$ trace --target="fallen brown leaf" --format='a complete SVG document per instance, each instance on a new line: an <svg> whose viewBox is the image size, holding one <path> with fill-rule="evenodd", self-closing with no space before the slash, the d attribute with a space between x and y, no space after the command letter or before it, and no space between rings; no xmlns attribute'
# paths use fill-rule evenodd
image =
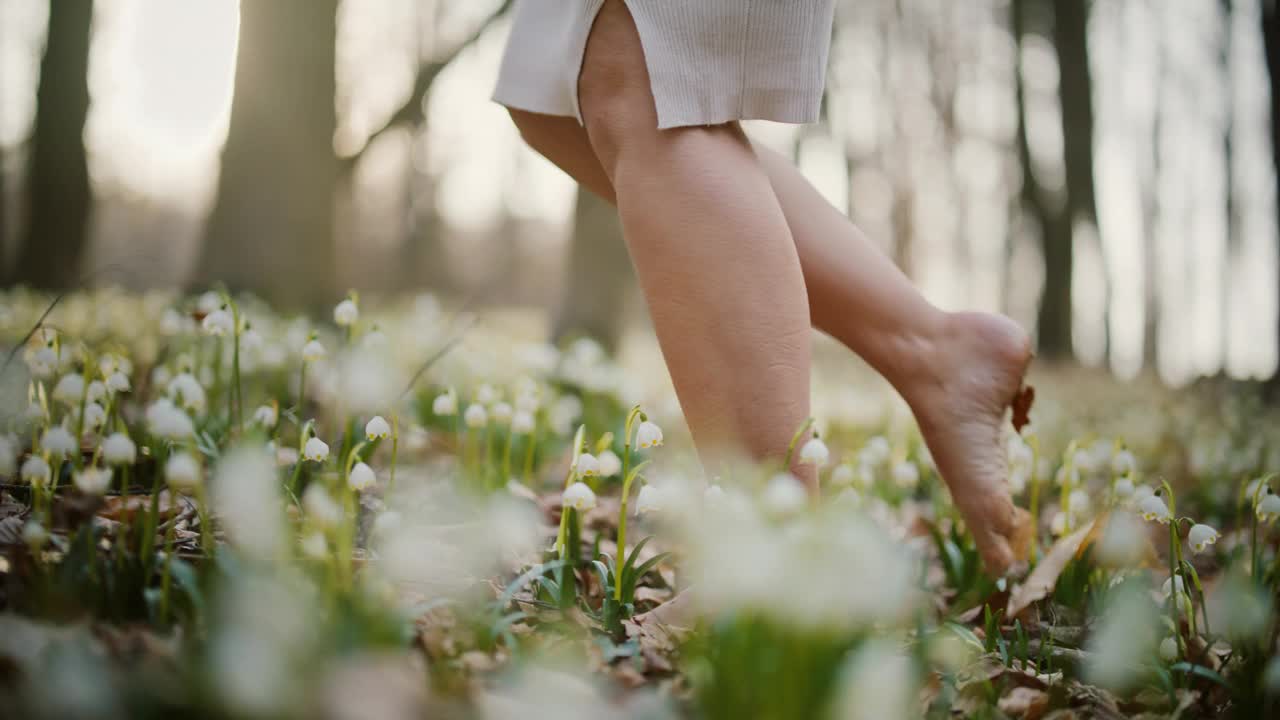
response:
<svg viewBox="0 0 1280 720"><path fill-rule="evenodd" d="M1041 690L1021 686L1015 688L1007 695L998 700L998 709L1006 714L1031 720L1037 720L1042 717L1049 704L1049 695Z"/></svg>
<svg viewBox="0 0 1280 720"><path fill-rule="evenodd" d="M1067 565L1075 556L1082 543L1092 532L1094 523L1090 524L1057 541L1041 560L1023 583L1014 587L1010 594L1005 617L1011 620L1037 601L1047 597L1054 588L1059 577Z"/></svg>

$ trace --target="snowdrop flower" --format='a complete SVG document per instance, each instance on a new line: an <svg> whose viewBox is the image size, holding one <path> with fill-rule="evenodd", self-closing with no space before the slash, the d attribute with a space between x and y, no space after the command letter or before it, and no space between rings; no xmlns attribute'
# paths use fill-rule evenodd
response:
<svg viewBox="0 0 1280 720"><path fill-rule="evenodd" d="M535 427L535 420L534 416L531 412L524 410L518 410L512 415L511 428L512 433L517 434L528 434L532 433Z"/></svg>
<svg viewBox="0 0 1280 720"><path fill-rule="evenodd" d="M136 461L137 452L135 443L125 434L121 432L115 432L102 441L101 446L103 460L109 465L115 466L130 465Z"/></svg>
<svg viewBox="0 0 1280 720"><path fill-rule="evenodd" d="M341 327L349 327L355 324L359 316L359 311L357 305L351 298L347 298L336 305L333 311L334 322Z"/></svg>
<svg viewBox="0 0 1280 720"><path fill-rule="evenodd" d="M352 469L348 478L348 483L351 488L357 491L362 491L374 485L376 481L376 475L370 466L363 462L358 462Z"/></svg>
<svg viewBox="0 0 1280 720"><path fill-rule="evenodd" d="M852 466L846 463L841 463L834 468L830 474L829 479L829 483L835 487L848 487L854 482L855 472Z"/></svg>
<svg viewBox="0 0 1280 720"><path fill-rule="evenodd" d="M1172 519L1172 515L1168 507L1163 500L1158 495L1152 494L1141 501L1138 507L1139 514L1147 521L1154 521L1164 524L1168 524Z"/></svg>
<svg viewBox="0 0 1280 720"><path fill-rule="evenodd" d="M180 406L189 411L197 413L203 412L206 405L206 395L203 387L194 375L184 372L174 377L167 386L167 394Z"/></svg>
<svg viewBox="0 0 1280 720"><path fill-rule="evenodd" d="M588 485L580 481L572 484L565 490L562 496L562 507L571 508L583 512L593 509L597 506L597 499L595 494Z"/></svg>
<svg viewBox="0 0 1280 720"><path fill-rule="evenodd" d="M336 527L342 520L343 514L342 509L321 484L312 482L303 493L302 504L307 516L320 526L326 528Z"/></svg>
<svg viewBox="0 0 1280 720"><path fill-rule="evenodd" d="M146 415L149 429L152 434L162 438L173 440L179 440L191 437L194 433L194 427L191 420L184 411L177 407L168 398L161 398L147 408Z"/></svg>
<svg viewBox="0 0 1280 720"><path fill-rule="evenodd" d="M575 466L577 474L582 477L591 477L601 475L601 468L599 460L594 456L588 453L582 453L577 459Z"/></svg>
<svg viewBox="0 0 1280 720"><path fill-rule="evenodd" d="M53 399L64 403L68 405L77 406L80 402L85 390L84 378L78 373L68 373L59 379L52 392Z"/></svg>
<svg viewBox="0 0 1280 720"><path fill-rule="evenodd" d="M1111 515L1096 545L1097 559L1102 565L1112 568L1118 568L1135 566L1141 561L1146 547L1146 531L1140 520L1128 511L1119 510Z"/></svg>
<svg viewBox="0 0 1280 720"><path fill-rule="evenodd" d="M1180 594L1185 594L1185 584L1181 575L1174 575L1164 581L1161 588L1162 595L1167 598L1172 592L1176 592Z"/></svg>
<svg viewBox="0 0 1280 720"><path fill-rule="evenodd" d="M651 512L656 512L661 511L663 504L663 495L661 490L653 485L647 484L641 487L636 499L636 515L640 515Z"/></svg>
<svg viewBox="0 0 1280 720"><path fill-rule="evenodd" d="M1087 491L1083 489L1075 489L1070 494L1068 498L1068 506L1067 510L1074 516L1080 516L1088 512L1090 507L1090 499Z"/></svg>
<svg viewBox="0 0 1280 720"><path fill-rule="evenodd" d="M172 379L173 375L171 371L168 367L162 365L154 368L151 374L151 381L153 386L158 390L166 390Z"/></svg>
<svg viewBox="0 0 1280 720"><path fill-rule="evenodd" d="M621 472L622 466L621 461L615 453L611 450L605 448L596 458L598 462L600 477L612 477Z"/></svg>
<svg viewBox="0 0 1280 720"><path fill-rule="evenodd" d="M1111 468L1114 475L1119 476L1128 476L1134 474L1137 469L1137 464L1135 456L1127 449L1122 449L1112 457L1111 464Z"/></svg>
<svg viewBox="0 0 1280 720"><path fill-rule="evenodd" d="M1190 529L1188 535L1188 542L1192 549L1196 553L1201 553L1205 551L1208 546L1214 544L1219 540L1220 536L1219 532L1212 527L1205 524L1195 524Z"/></svg>
<svg viewBox="0 0 1280 720"><path fill-rule="evenodd" d="M86 400L90 402L96 402L101 400L107 396L107 387L101 380L94 380L88 384L86 391Z"/></svg>
<svg viewBox="0 0 1280 720"><path fill-rule="evenodd" d="M77 489L86 495L103 495L109 487L112 477L112 473L109 469L103 468L88 467L81 471L73 473L73 482Z"/></svg>
<svg viewBox="0 0 1280 720"><path fill-rule="evenodd" d="M473 403L466 408L463 418L466 425L471 428L480 428L485 426L488 420L488 416L484 406L478 403Z"/></svg>
<svg viewBox="0 0 1280 720"><path fill-rule="evenodd" d="M41 447L54 458L66 458L79 450L78 443L70 432L62 426L54 426L45 433L41 441Z"/></svg>
<svg viewBox="0 0 1280 720"><path fill-rule="evenodd" d="M49 535L46 529L38 522L34 520L29 520L24 527L22 533L22 538L24 542L33 553L39 550L47 543Z"/></svg>
<svg viewBox="0 0 1280 720"><path fill-rule="evenodd" d="M1054 513L1050 525L1051 534L1055 536L1063 536L1067 531L1067 514L1063 512L1059 511Z"/></svg>
<svg viewBox="0 0 1280 720"><path fill-rule="evenodd" d="M892 469L892 475L895 483L900 487L909 489L917 486L920 476L918 467L913 463L909 461L902 461L894 465Z"/></svg>
<svg viewBox="0 0 1280 720"><path fill-rule="evenodd" d="M496 390L490 385L486 383L480 385L476 391L476 402L487 406L493 404L497 398Z"/></svg>
<svg viewBox="0 0 1280 720"><path fill-rule="evenodd" d="M1256 510L1257 517L1264 522L1269 522L1280 516L1280 497L1273 493L1268 488L1266 494L1262 496L1257 505Z"/></svg>
<svg viewBox="0 0 1280 720"><path fill-rule="evenodd" d="M170 488L179 493L190 495L196 492L202 480L202 472L199 464L194 456L186 452L179 452L171 457L165 464L165 478Z"/></svg>
<svg viewBox="0 0 1280 720"><path fill-rule="evenodd" d="M457 402L455 396L450 392L446 392L439 395L433 400L432 409L433 414L440 416L451 416L457 414Z"/></svg>
<svg viewBox="0 0 1280 720"><path fill-rule="evenodd" d="M327 353L324 347L319 341L313 337L306 342L301 351L304 362L310 363L315 362L325 357Z"/></svg>
<svg viewBox="0 0 1280 720"><path fill-rule="evenodd" d="M20 475L23 480L35 487L44 487L49 484L51 477L51 468L44 458L38 455L31 455L22 465L20 471Z"/></svg>
<svg viewBox="0 0 1280 720"><path fill-rule="evenodd" d="M1178 657L1178 646L1176 638L1169 636L1163 639L1159 646L1159 655L1161 659L1168 663L1172 663L1176 661Z"/></svg>
<svg viewBox="0 0 1280 720"><path fill-rule="evenodd" d="M167 308L162 314L159 323L159 328L161 335L170 336L176 335L182 332L184 328L183 316L175 310L171 308Z"/></svg>
<svg viewBox="0 0 1280 720"><path fill-rule="evenodd" d="M874 466L881 465L889 459L891 452L891 447L887 439L882 436L871 437L861 451L866 461Z"/></svg>
<svg viewBox="0 0 1280 720"><path fill-rule="evenodd" d="M829 462L829 450L823 441L815 434L801 448L799 456L799 461L804 464L811 464L820 468Z"/></svg>
<svg viewBox="0 0 1280 720"><path fill-rule="evenodd" d="M365 432L367 440L372 441L376 439L384 439L390 436L391 430L390 424L381 416L375 416L368 421L365 427Z"/></svg>
<svg viewBox="0 0 1280 720"><path fill-rule="evenodd" d="M210 290L202 294L197 301L197 311L202 314L210 314L222 306L222 298L217 292Z"/></svg>
<svg viewBox="0 0 1280 720"><path fill-rule="evenodd" d="M375 324L361 339L361 343L365 348L376 351L384 350L388 346L389 342L387 335Z"/></svg>
<svg viewBox="0 0 1280 720"><path fill-rule="evenodd" d="M206 335L217 337L233 334L234 330L234 320L232 314L224 309L220 308L211 312L204 317L201 323L201 328Z"/></svg>
<svg viewBox="0 0 1280 720"><path fill-rule="evenodd" d="M725 497L725 493L722 487L718 484L712 484L705 489L703 496L705 503L714 504L723 502Z"/></svg>
<svg viewBox="0 0 1280 720"><path fill-rule="evenodd" d="M275 427L278 421L278 408L274 405L261 405L254 411L253 418L253 423L269 430Z"/></svg>
<svg viewBox="0 0 1280 720"><path fill-rule="evenodd" d="M1015 495L1021 494L1025 489L1029 479L1029 469L1019 466L1011 466L1009 474L1009 484L1011 493Z"/></svg>
<svg viewBox="0 0 1280 720"><path fill-rule="evenodd" d="M323 533L319 531L314 531L303 536L300 542L299 547L305 556L313 560L323 560L327 558L328 554L328 543Z"/></svg>
<svg viewBox="0 0 1280 720"><path fill-rule="evenodd" d="M491 412L493 418L497 423L505 425L511 422L514 410L510 404L505 402L499 402L492 405Z"/></svg>
<svg viewBox="0 0 1280 720"><path fill-rule="evenodd" d="M25 358L29 370L32 376L38 379L46 379L52 376L56 369L58 362L57 355L51 346L43 346Z"/></svg>
<svg viewBox="0 0 1280 720"><path fill-rule="evenodd" d="M1136 490L1134 483L1131 476L1126 475L1117 479L1113 487L1114 495L1119 501L1123 502L1132 498Z"/></svg>
<svg viewBox="0 0 1280 720"><path fill-rule="evenodd" d="M661 446L664 440L662 430L654 423L645 419L639 426L636 432L636 444L639 449L646 449Z"/></svg>
<svg viewBox="0 0 1280 720"><path fill-rule="evenodd" d="M1019 435L1010 435L1006 446L1008 463L1011 468L1031 467L1034 459L1034 452L1030 445Z"/></svg>
<svg viewBox="0 0 1280 720"><path fill-rule="evenodd" d="M106 387L111 393L129 392L131 389L131 384L128 375L118 370L107 376Z"/></svg>
<svg viewBox="0 0 1280 720"><path fill-rule="evenodd" d="M317 437L313 436L307 440L304 446L302 456L306 460L316 462L323 462L329 457L329 446Z"/></svg>
<svg viewBox="0 0 1280 720"><path fill-rule="evenodd" d="M792 515L802 511L807 502L808 497L803 484L794 476L786 472L776 474L769 482L764 490L763 499L764 504L771 512L783 516Z"/></svg>
<svg viewBox="0 0 1280 720"><path fill-rule="evenodd" d="M96 402L90 402L84 407L83 420L85 427L95 431L103 426L106 421L106 412L104 408Z"/></svg>

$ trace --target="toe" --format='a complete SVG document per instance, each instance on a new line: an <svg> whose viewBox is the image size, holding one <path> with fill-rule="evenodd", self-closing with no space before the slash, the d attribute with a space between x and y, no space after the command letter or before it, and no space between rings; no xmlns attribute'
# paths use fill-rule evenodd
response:
<svg viewBox="0 0 1280 720"><path fill-rule="evenodd" d="M1006 538L991 529L986 529L975 534L978 549L988 573L994 576L1002 576L1015 561L1015 556Z"/></svg>

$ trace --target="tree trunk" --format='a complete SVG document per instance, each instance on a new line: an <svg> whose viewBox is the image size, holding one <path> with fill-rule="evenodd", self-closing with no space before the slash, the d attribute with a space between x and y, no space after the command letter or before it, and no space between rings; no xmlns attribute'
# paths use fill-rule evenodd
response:
<svg viewBox="0 0 1280 720"><path fill-rule="evenodd" d="M1277 188L1277 227L1280 231L1280 4L1273 0L1264 0L1262 4L1261 22L1267 68L1269 72L1272 120L1271 124L1272 156ZM1280 400L1280 358L1269 383L1276 398ZM1276 331L1277 352L1280 353L1280 318L1279 316ZM1277 267L1277 277L1280 278L1280 263ZM1280 292L1279 281L1277 291Z"/></svg>
<svg viewBox="0 0 1280 720"><path fill-rule="evenodd" d="M79 265L88 240L88 221L91 193L83 135L89 105L88 70L93 0L59 0L50 3L47 42L41 66L28 178L25 191L29 201L26 234L16 265L16 282L42 289L59 290L71 288L79 284Z"/></svg>
<svg viewBox="0 0 1280 720"><path fill-rule="evenodd" d="M288 307L320 306L336 295L333 202L340 167L331 145L335 127L335 53L337 0L260 0L241 4L240 34L228 139L224 150L215 206L210 217L196 280L202 283L222 283L231 288L255 290Z"/></svg>
<svg viewBox="0 0 1280 720"><path fill-rule="evenodd" d="M627 292L633 283L633 275L618 216L613 206L579 186L569 253L568 271L564 293L553 324L553 341L557 343L567 338L583 335L593 337L611 351L616 349L623 323L621 319Z"/></svg>
<svg viewBox="0 0 1280 720"><path fill-rule="evenodd" d="M1011 5L1011 30L1015 40L1018 63L1015 76L1015 96L1017 108L1017 142L1021 176L1021 202L1023 210L1036 220L1039 227L1045 274L1037 321L1037 350L1041 357L1062 360L1071 358L1073 353L1071 296L1073 261L1071 226L1068 213L1053 210L1035 174L1027 135L1025 86L1020 63L1022 40L1027 31L1027 11L1033 0L1012 0Z"/></svg>
<svg viewBox="0 0 1280 720"><path fill-rule="evenodd" d="M1052 3L1054 11L1054 41L1059 69L1059 94L1064 145L1063 157L1066 185L1066 200L1065 217L1058 220L1063 227L1057 233L1066 238L1065 246L1054 247L1054 254L1060 263L1063 254L1069 257L1072 251L1074 229L1076 222L1084 222L1096 227L1096 210L1093 159L1093 117L1092 90L1087 37L1088 3L1084 0L1057 0ZM1109 347L1109 296L1103 306L1108 308L1104 321ZM1068 273L1065 294L1070 304L1070 277ZM1069 339L1071 328L1069 324L1064 330Z"/></svg>

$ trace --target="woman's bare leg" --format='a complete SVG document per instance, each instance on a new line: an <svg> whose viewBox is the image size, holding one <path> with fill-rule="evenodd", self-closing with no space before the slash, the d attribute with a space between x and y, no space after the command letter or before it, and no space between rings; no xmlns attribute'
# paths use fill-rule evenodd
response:
<svg viewBox="0 0 1280 720"><path fill-rule="evenodd" d="M742 451L757 459L782 458L792 434L808 416L810 384L809 311L800 263L784 216L765 172L737 124L660 131L639 37L624 3L610 0L600 9L588 40L579 82L579 97L588 139L616 196L625 237L685 416L704 461L719 463L721 452L731 456Z"/></svg>
<svg viewBox="0 0 1280 720"><path fill-rule="evenodd" d="M786 157L758 145L753 150L763 166L786 220L799 256L808 295L812 325L832 335L878 370L908 401L937 462L978 541L988 566L998 571L1008 565L1028 539L1029 524L1009 499L1000 430L1004 409L1018 389L1030 355L1028 337L1014 322L1000 316L966 313L946 314L927 302L905 275L842 214L823 199ZM512 109L511 113L526 142L595 193L615 203L614 186L583 129L573 118L538 114ZM744 286L729 280L716 285L723 293L741 292Z"/></svg>

